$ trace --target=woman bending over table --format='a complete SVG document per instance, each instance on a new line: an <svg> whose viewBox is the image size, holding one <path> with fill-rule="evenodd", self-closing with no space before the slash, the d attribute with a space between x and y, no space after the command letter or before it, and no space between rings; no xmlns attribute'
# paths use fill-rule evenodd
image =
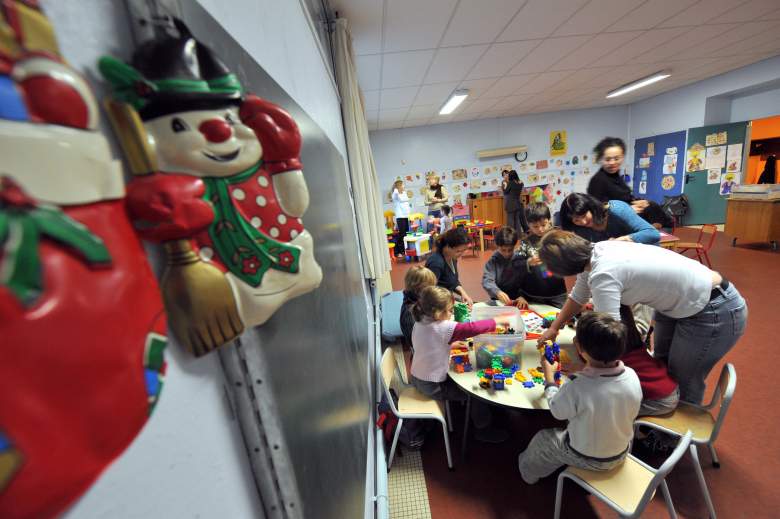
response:
<svg viewBox="0 0 780 519"><path fill-rule="evenodd" d="M431 254L424 265L436 275L437 285L452 291L456 298L468 304L470 309L473 305L473 301L461 284L458 276L457 259L462 256L468 247L469 241L468 235L462 229L450 229L441 235L436 242L436 251Z"/></svg>
<svg viewBox="0 0 780 519"><path fill-rule="evenodd" d="M542 239L539 255L550 271L559 276L577 275L576 283L559 315L538 342L554 339L562 326L592 298L595 311L605 312L620 319L620 305L645 304L655 310L654 356L667 362L670 374L679 383L681 400L697 404L702 401L705 388L705 378L714 366L735 344L745 329L748 312L746 303L734 285L720 274L689 258L660 247L615 240L593 244L571 232L553 230Z"/></svg>

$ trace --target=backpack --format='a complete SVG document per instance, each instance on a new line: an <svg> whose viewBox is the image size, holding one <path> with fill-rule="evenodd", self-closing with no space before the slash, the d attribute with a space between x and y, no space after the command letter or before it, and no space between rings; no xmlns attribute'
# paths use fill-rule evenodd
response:
<svg viewBox="0 0 780 519"><path fill-rule="evenodd" d="M412 419L404 419L402 427L399 435L398 442L409 450L419 450L424 444L426 435L431 426L433 425L431 420ZM393 413L389 404L384 395L378 406L378 414L377 427L383 430L385 441L388 445L391 444L398 424L398 419ZM398 399L394 390L390 391L397 409Z"/></svg>
<svg viewBox="0 0 780 519"><path fill-rule="evenodd" d="M664 202L662 206L663 211L668 215L676 222L681 222L682 217L686 215L689 208L689 202L687 196L684 194L674 196L664 196Z"/></svg>

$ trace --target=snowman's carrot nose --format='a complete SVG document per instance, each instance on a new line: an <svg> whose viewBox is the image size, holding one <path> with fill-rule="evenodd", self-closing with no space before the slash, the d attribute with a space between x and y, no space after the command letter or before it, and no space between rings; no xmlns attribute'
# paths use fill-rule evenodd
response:
<svg viewBox="0 0 780 519"><path fill-rule="evenodd" d="M232 134L231 126L224 119L211 119L204 122L199 125L199 131L206 137L209 142L218 143L223 142L230 138Z"/></svg>

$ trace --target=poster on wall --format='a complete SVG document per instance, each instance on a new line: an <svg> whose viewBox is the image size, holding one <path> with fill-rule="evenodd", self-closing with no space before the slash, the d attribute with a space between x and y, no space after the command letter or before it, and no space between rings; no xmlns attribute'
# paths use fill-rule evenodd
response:
<svg viewBox="0 0 780 519"><path fill-rule="evenodd" d="M716 184L720 183L721 173L721 168L715 168L713 169L708 169L707 182L709 184Z"/></svg>
<svg viewBox="0 0 780 519"><path fill-rule="evenodd" d="M664 155L663 173L667 175L675 175L677 168L677 154L677 153Z"/></svg>
<svg viewBox="0 0 780 519"><path fill-rule="evenodd" d="M673 196L682 192L682 185L681 178L684 166L679 157L678 150L685 149L685 142L686 132L682 131L637 139L635 143L635 157L633 165L632 178L627 182L632 185L634 193L638 196L662 204L665 196ZM648 150L653 150L653 159L646 155ZM624 173L629 174L628 170Z"/></svg>
<svg viewBox="0 0 780 519"><path fill-rule="evenodd" d="M730 172L737 172L741 171L743 146L740 142L739 144L732 144L727 146L726 170Z"/></svg>
<svg viewBox="0 0 780 519"><path fill-rule="evenodd" d="M738 174L729 172L721 174L721 179L719 193L721 195L729 195L735 187L739 185L739 179Z"/></svg>
<svg viewBox="0 0 780 519"><path fill-rule="evenodd" d="M550 132L550 155L554 156L563 155L567 154L567 139L565 130L556 130Z"/></svg>
<svg viewBox="0 0 780 519"><path fill-rule="evenodd" d="M706 148L699 143L696 143L687 149L686 166L686 171L690 173L703 170L706 158Z"/></svg>
<svg viewBox="0 0 780 519"><path fill-rule="evenodd" d="M726 164L726 146L715 146L711 147L708 147L706 152L705 169L721 168L725 168Z"/></svg>

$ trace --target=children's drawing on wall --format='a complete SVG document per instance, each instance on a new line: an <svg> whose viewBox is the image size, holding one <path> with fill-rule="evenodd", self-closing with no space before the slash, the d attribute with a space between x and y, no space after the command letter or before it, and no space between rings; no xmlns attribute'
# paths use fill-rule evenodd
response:
<svg viewBox="0 0 780 519"><path fill-rule="evenodd" d="M470 186L471 190L480 190L482 184L480 180L471 180Z"/></svg>
<svg viewBox="0 0 780 519"><path fill-rule="evenodd" d="M464 169L454 169L456 170L452 170L452 178L455 180L466 180L468 176L466 170Z"/></svg>
<svg viewBox="0 0 780 519"><path fill-rule="evenodd" d="M739 182L736 174L728 172L721 175L720 194L723 195L728 195L732 193L733 188L737 186Z"/></svg>
<svg viewBox="0 0 780 519"><path fill-rule="evenodd" d="M723 145L727 144L728 140L727 130L722 132L717 133L716 144L718 145Z"/></svg>
<svg viewBox="0 0 780 519"><path fill-rule="evenodd" d="M687 150L686 167L686 172L694 172L703 170L707 152L704 146L699 143L695 143Z"/></svg>
<svg viewBox="0 0 780 519"><path fill-rule="evenodd" d="M673 189L676 184L676 181L674 176L668 175L663 177L661 184L662 188L667 191Z"/></svg>
<svg viewBox="0 0 780 519"><path fill-rule="evenodd" d="M543 170L548 169L548 161L546 160L539 160L537 161L536 162L536 170Z"/></svg>
<svg viewBox="0 0 780 519"><path fill-rule="evenodd" d="M579 164L579 160L578 156L575 155L571 160L571 164L574 165L575 165Z"/></svg>
<svg viewBox="0 0 780 519"><path fill-rule="evenodd" d="M651 141L647 143L647 149L646 156L651 157L655 155L654 146L655 146L655 142Z"/></svg>
<svg viewBox="0 0 780 519"><path fill-rule="evenodd" d="M647 156L643 155L643 156L639 158L638 164L639 168L649 168L651 163L650 158Z"/></svg>
<svg viewBox="0 0 780 519"><path fill-rule="evenodd" d="M567 143L566 132L567 131L563 130L550 131L550 155L554 156L563 155L567 154Z"/></svg>
<svg viewBox="0 0 780 519"><path fill-rule="evenodd" d="M673 154L668 154L664 155L663 174L666 175L673 175L676 173L677 163L677 153Z"/></svg>
<svg viewBox="0 0 780 519"><path fill-rule="evenodd" d="M713 146L717 145L717 133L714 133L706 135L705 141L705 145L709 147L709 146Z"/></svg>
<svg viewBox="0 0 780 519"><path fill-rule="evenodd" d="M726 146L714 146L707 148L707 153L705 163L705 169L720 168L725 168L726 164Z"/></svg>
<svg viewBox="0 0 780 519"><path fill-rule="evenodd" d="M640 175L640 180L638 188L638 193L643 195L647 193L647 180L648 176L646 170L641 170Z"/></svg>
<svg viewBox="0 0 780 519"><path fill-rule="evenodd" d="M709 184L720 184L721 170L720 168L715 168L713 169L708 169L707 182Z"/></svg>
<svg viewBox="0 0 780 519"><path fill-rule="evenodd" d="M727 159L726 170L729 172L739 173L741 171L742 155L742 144L741 143L737 144L727 145Z"/></svg>
<svg viewBox="0 0 780 519"><path fill-rule="evenodd" d="M473 167L471 170L471 175L472 177L476 177L480 175L480 169L477 167Z"/></svg>
<svg viewBox="0 0 780 519"><path fill-rule="evenodd" d="M461 193L461 185L459 184L454 184L449 190L453 192L454 193Z"/></svg>

